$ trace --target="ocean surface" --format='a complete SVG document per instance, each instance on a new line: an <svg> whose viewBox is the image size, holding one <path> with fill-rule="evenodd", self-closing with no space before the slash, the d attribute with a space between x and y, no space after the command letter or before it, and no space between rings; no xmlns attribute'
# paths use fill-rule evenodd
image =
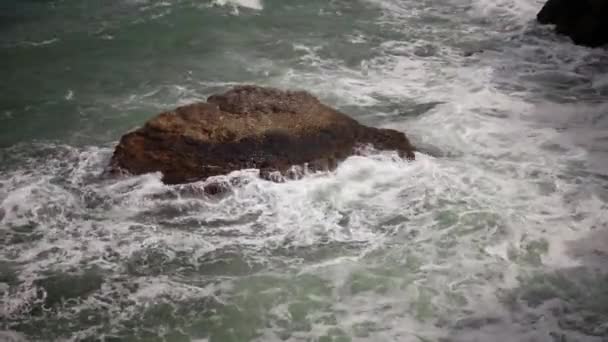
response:
<svg viewBox="0 0 608 342"><path fill-rule="evenodd" d="M579 47L535 22L542 0L7 0L0 2L0 341L4 341L329 342L367 341L440 342L608 342L608 51ZM220 198L204 195L202 182L176 186L162 185L159 173L110 180L102 175L119 137L158 113L244 83L306 90L365 124L403 130L420 149L411 163L387 151L348 158L335 172L311 174L302 179L279 184L258 179L256 170L243 170L215 179L228 182L237 177L243 181Z"/></svg>

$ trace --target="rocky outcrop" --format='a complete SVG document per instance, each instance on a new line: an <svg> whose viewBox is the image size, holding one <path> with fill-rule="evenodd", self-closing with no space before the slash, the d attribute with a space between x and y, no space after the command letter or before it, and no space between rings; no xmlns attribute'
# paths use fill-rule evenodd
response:
<svg viewBox="0 0 608 342"><path fill-rule="evenodd" d="M603 45L608 43L608 1L604 0L548 0L537 16L538 21L543 24L556 24L556 32L569 36L577 44L595 47Z"/></svg>
<svg viewBox="0 0 608 342"><path fill-rule="evenodd" d="M355 153L360 146L369 145L381 150L393 150L410 159L414 158L414 149L404 134L395 130L366 127L344 114L321 103L313 96L305 92L293 92L253 86L239 86L223 94L210 96L206 103L197 103L160 114L150 120L142 127L123 136L115 150L111 163L111 170L139 174L160 171L163 175L163 181L170 184L191 182L241 169L258 168L264 176L276 171L285 174L293 166L306 166L312 170L326 170L335 168L338 162Z"/></svg>

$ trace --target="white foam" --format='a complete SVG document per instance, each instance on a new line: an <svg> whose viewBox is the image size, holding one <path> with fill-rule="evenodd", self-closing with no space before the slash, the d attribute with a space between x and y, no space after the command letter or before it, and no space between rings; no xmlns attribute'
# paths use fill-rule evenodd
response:
<svg viewBox="0 0 608 342"><path fill-rule="evenodd" d="M430 7L423 1L371 0L383 10L382 29L406 32L413 29L403 23L428 14L439 15L455 8L468 7L467 13L454 19L461 29L437 24L416 41L385 41L377 46L377 54L354 67L337 58L324 58L324 42L294 41L292 50L299 55L298 65L269 80L273 85L310 89L324 99L340 106L358 106L379 124L405 131L416 142L435 146L447 156L439 159L417 152L415 163L402 160L392 153L371 153L346 159L334 172L306 175L301 179L278 184L257 178L257 170L243 170L213 179L228 184L238 178L242 183L221 199L208 197L203 191L206 181L182 186L164 186L159 173L108 181L95 179L112 151L101 149L77 150L64 166L35 167L24 173L7 173L0 190L4 229L25 224L31 219L44 223L44 238L25 245L13 245L2 250L0 256L19 255L15 260L28 265L19 276L29 284L44 270L66 270L86 262L115 272L124 271L124 261L159 250L167 264L179 261L182 266L205 272L207 259L235 254L243 263L262 264L302 275L316 275L332 286L331 293L322 298L338 316L338 326L352 333L352 324L372 321L380 327L371 338L378 340L418 341L448 336L456 340L531 340L552 329L560 330L550 310L537 309L548 319L534 328L511 320L511 315L498 299L499 293L517 288L526 275L582 265L601 244L590 240L572 250L570 245L608 223L606 204L594 180L584 174L593 171L589 146L606 132L599 114L606 112L604 105L561 104L539 97L545 84L521 76L552 70L569 80L582 77L578 68L590 55L567 45L516 45L511 51L488 52L475 59L466 59L451 41L466 31L474 39L500 36L531 19L536 2L504 0L498 1L449 2L456 7ZM164 297L181 300L214 294L216 289L192 286L166 275L140 277L141 288L129 298L140 304ZM122 105L138 107L144 103L162 107L204 97L198 90L170 84L129 98ZM477 316L499 317L500 323L452 332L436 322L455 324L472 312ZM442 102L418 117L403 118L381 108L388 102L402 108L415 103ZM352 289L352 278L359 271L388 283L382 291L375 288L357 293ZM238 279L227 266L212 277L230 301L231 281ZM14 311L34 299L26 286L18 297L2 299ZM262 10L261 2L219 1L215 4ZM428 43L438 47L435 55L417 58L414 48ZM309 331L291 339L321 335L328 327L316 322ZM287 302L279 301L269 311L288 317ZM348 36L354 44L373 42L375 37ZM314 254L327 243L339 246L322 256ZM555 52L555 56L537 61L538 50ZM496 23L479 25L468 23L500 16ZM536 255L526 254L533 245L547 247ZM415 315L430 309L433 318L419 319ZM600 76L593 78L595 87L604 87L606 82ZM452 302L455 293L466 299L459 307ZM54 248L61 250L42 259L37 256ZM117 254L117 260L105 260L108 249ZM269 327L263 337L277 337ZM573 128L577 135L567 135L563 130ZM67 175L62 183L56 174ZM517 91L506 86L518 84Z"/></svg>
<svg viewBox="0 0 608 342"><path fill-rule="evenodd" d="M542 0L506 0L500 1L480 0L472 1L472 11L470 12L477 16L491 20L497 17L506 17L510 19L519 21L521 23L525 23L535 18L536 15L545 2Z"/></svg>
<svg viewBox="0 0 608 342"><path fill-rule="evenodd" d="M438 161L419 154L416 163L399 170L403 178L376 170L370 174L364 172L367 162L352 158L330 179L351 174L347 192L334 184L327 184L323 189L344 201L333 202L339 208L357 208L357 197L368 197L370 203L380 203L386 214L397 211L397 205L422 229L418 239L409 242L422 249L428 270L461 269L460 275L472 274L496 267L500 269L501 281L487 281L474 289L485 294L478 304L470 308L486 314L501 306L496 299L496 290L517 287L522 276L531 268L512 259L513 250L523 254L532 241L546 241L549 250L541 256L544 272L581 265L568 251L568 242L586 237L594 228L606 224L606 215L597 215L607 208L604 200L588 196L593 192L566 171L573 165L599 165L586 170L601 170L602 156L592 157L591 150L598 138L606 136L605 127L592 122L605 113L604 106L541 102L538 92L545 85L523 80L527 73L515 69L525 66L532 70L550 69L564 77L586 79L589 75L580 73L580 65L593 56L593 52L561 43L515 46L512 52L501 52L502 56L489 54L470 65L461 54L447 46L440 48L440 58L415 58L411 42L392 41L381 44L382 56L361 62L361 68L348 68L340 60L320 58L324 46L294 44L294 49L302 52L301 61L316 71L289 70L276 82L285 87L309 88L340 105L375 106L388 99L398 102L404 99L413 99L417 102L444 102L419 118L392 122L387 126L404 130L417 142L431 144L457 158ZM481 210L497 214L501 219L498 226L487 231L490 239L468 236L459 240L462 252L449 261L433 257L434 250L423 247L443 239L443 234L431 229L433 223L415 214L418 201L429 201L428 208L440 209L434 206L439 199L464 201ZM542 4L538 1L474 1L469 13L471 20L500 18L501 23L485 30L472 29L473 37L485 37L493 29L501 36L516 29L521 34ZM403 23L425 11L408 1L373 1L385 9L384 24L395 24L397 30L413 30ZM378 199L371 189L377 185L368 179L390 179L395 176L390 183L412 195L405 198L392 197L391 189ZM532 334L525 331L517 333L515 324L502 328L499 341L531 338ZM548 62L535 56L539 50L557 54L557 58ZM486 332L458 335L458 337L484 340ZM510 91L504 87L505 81L516 83L521 90ZM415 322L406 322L404 330L414 331L421 327ZM361 219L361 227L372 226L378 222L377 217L368 221ZM483 248L484 256L467 253L468 248ZM594 74L594 88L604 87L603 79ZM385 160L380 168L390 174L391 166ZM569 196L580 196L581 205L575 205ZM559 151L547 150L550 145L561 146ZM364 217L374 216L368 207ZM361 303L353 303L350 307L366 307ZM437 31L437 35L449 35L453 33ZM404 183L416 185L403 190ZM572 133L568 134L557 130L566 128ZM388 242L376 234L376 241ZM581 221L575 220L576 216L586 217ZM461 213L460 220L467 218Z"/></svg>
<svg viewBox="0 0 608 342"><path fill-rule="evenodd" d="M51 38L53 39L49 39L41 41L36 42L30 41L26 41L20 43L23 45L24 45L36 47L50 45L60 41L59 40L58 38Z"/></svg>
<svg viewBox="0 0 608 342"><path fill-rule="evenodd" d="M0 340L7 342L27 342L28 340L22 335L16 332L10 331L0 331Z"/></svg>
<svg viewBox="0 0 608 342"><path fill-rule="evenodd" d="M242 7L255 10L263 10L263 4L261 0L213 0L213 4L220 6L225 6L227 5L237 7Z"/></svg>

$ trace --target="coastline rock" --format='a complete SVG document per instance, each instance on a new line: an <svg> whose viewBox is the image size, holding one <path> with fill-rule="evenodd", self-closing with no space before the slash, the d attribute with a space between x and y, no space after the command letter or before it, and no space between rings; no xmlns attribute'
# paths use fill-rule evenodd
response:
<svg viewBox="0 0 608 342"><path fill-rule="evenodd" d="M568 36L573 40L575 44L597 47L608 43L608 22L606 19L608 15L608 1L602 0L548 0L537 16L537 20L542 24L555 24L557 32Z"/></svg>
<svg viewBox="0 0 608 342"><path fill-rule="evenodd" d="M392 150L409 159L414 159L414 149L404 134L395 130L366 127L344 114L323 104L309 93L301 91L295 92L252 86L239 86L223 94L210 96L205 103L196 103L162 113L151 119L142 127L123 136L115 150L110 165L110 171L137 174L161 171L164 183L175 184L196 181L242 169L257 168L266 176L276 171L286 175L292 166L306 166L311 170L327 170L335 168L338 162L356 153L358 148L369 144L380 150Z"/></svg>

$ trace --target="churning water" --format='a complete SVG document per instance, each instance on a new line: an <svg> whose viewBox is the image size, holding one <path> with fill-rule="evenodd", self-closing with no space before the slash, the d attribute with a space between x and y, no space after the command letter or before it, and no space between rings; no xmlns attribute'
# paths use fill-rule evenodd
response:
<svg viewBox="0 0 608 342"><path fill-rule="evenodd" d="M0 4L0 341L317 341L321 342L372 341L608 341L608 56L605 50L578 47L533 20L542 0L119 0L10 0ZM197 100L241 82L307 90L366 124L403 130L420 149L413 163L386 152L348 158L337 170L279 184L257 179L255 170L241 170L218 180L242 179L221 198L204 195L203 182L176 186L162 185L159 173L113 180L101 176L119 136L160 111Z"/></svg>

